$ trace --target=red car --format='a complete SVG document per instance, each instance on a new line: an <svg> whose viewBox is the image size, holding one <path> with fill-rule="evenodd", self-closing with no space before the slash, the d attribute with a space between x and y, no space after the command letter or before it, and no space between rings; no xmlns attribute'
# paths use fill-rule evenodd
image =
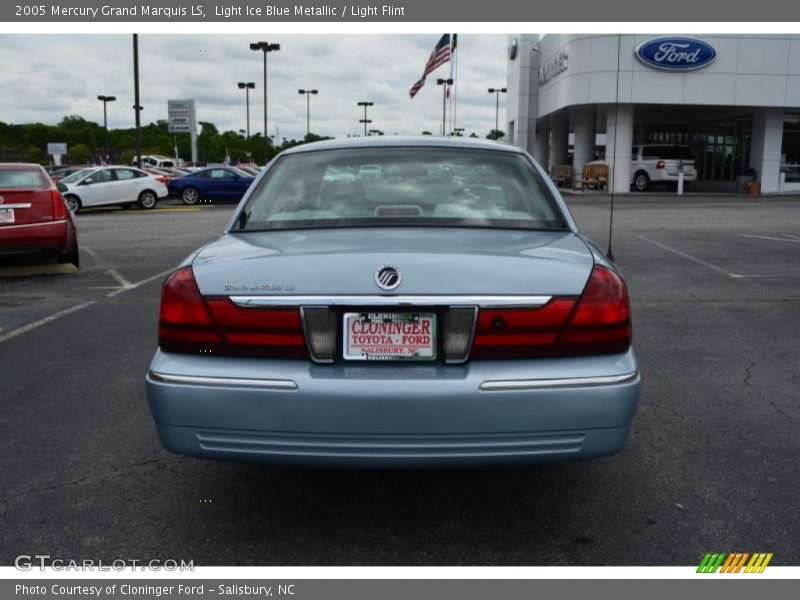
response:
<svg viewBox="0 0 800 600"><path fill-rule="evenodd" d="M50 177L39 164L0 164L0 264L4 257L31 254L55 255L60 262L79 266L79 252L75 219Z"/></svg>

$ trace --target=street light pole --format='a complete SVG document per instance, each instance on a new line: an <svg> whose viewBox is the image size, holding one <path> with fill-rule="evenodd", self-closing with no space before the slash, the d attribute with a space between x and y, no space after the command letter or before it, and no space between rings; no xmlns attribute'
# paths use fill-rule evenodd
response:
<svg viewBox="0 0 800 600"><path fill-rule="evenodd" d="M443 111L442 134L443 138L446 134L446 110L447 90L447 86L454 84L454 78L449 78L445 79L439 78L437 81L437 85L443 85Z"/></svg>
<svg viewBox="0 0 800 600"><path fill-rule="evenodd" d="M367 129L368 124L373 122L367 118L367 111L368 107L373 106L375 103L368 101L361 101L356 104L364 107L364 119L358 121L364 124L364 134L365 138L368 134Z"/></svg>
<svg viewBox="0 0 800 600"><path fill-rule="evenodd" d="M98 95L97 99L103 102L105 136L106 162L110 162L110 154L109 133L107 123L107 103L112 102L116 100L115 96L102 95Z"/></svg>
<svg viewBox="0 0 800 600"><path fill-rule="evenodd" d="M249 90L255 88L255 82L238 82L239 89L245 89L246 95L246 139L249 140L250 134L250 124L249 101Z"/></svg>
<svg viewBox="0 0 800 600"><path fill-rule="evenodd" d="M507 88L489 88L488 93L496 93L496 117L495 132L499 132L499 93L507 93Z"/></svg>
<svg viewBox="0 0 800 600"><path fill-rule="evenodd" d="M267 53L280 50L280 45L278 44L260 41L255 43L250 43L249 48L254 51L262 51L263 55L263 78L264 100L264 127L265 149L265 164L268 160L269 139L268 132L267 103Z"/></svg>
<svg viewBox="0 0 800 600"><path fill-rule="evenodd" d="M134 97L135 103L133 107L135 112L136 151L137 161L137 167L141 168L142 139L140 113L141 108L140 104L139 81L138 48L138 34L133 33L133 55L134 77Z"/></svg>
<svg viewBox="0 0 800 600"><path fill-rule="evenodd" d="M298 92L300 94L305 94L307 101L307 135L310 135L310 96L311 94L315 95L319 94L317 89L306 90L304 89L299 89Z"/></svg>

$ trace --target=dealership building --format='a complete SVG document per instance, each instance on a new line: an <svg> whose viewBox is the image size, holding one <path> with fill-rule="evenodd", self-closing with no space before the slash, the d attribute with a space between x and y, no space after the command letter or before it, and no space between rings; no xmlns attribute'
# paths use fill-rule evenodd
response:
<svg viewBox="0 0 800 600"><path fill-rule="evenodd" d="M752 178L760 182L762 193L800 192L800 35L657 35L523 34L509 36L507 107L507 141L529 150L544 167L572 163L574 172L579 174L585 163L600 158L609 164L609 179L617 192L628 192L632 176L632 149L634 145L677 144L690 146L699 172L694 186L699 190L742 191L742 183Z"/></svg>

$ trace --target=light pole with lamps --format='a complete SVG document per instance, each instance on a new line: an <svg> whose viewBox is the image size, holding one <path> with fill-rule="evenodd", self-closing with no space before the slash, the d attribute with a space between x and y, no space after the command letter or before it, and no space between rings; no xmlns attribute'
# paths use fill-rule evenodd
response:
<svg viewBox="0 0 800 600"><path fill-rule="evenodd" d="M265 149L265 164L268 160L269 137L268 132L267 105L267 53L280 50L280 45L275 43L271 44L263 41L249 44L250 49L254 51L262 51L263 55L263 78L264 100L264 127Z"/></svg>
<svg viewBox="0 0 800 600"><path fill-rule="evenodd" d="M496 117L495 132L499 132L499 93L507 93L507 88L489 88L488 93L492 93L496 94Z"/></svg>
<svg viewBox="0 0 800 600"><path fill-rule="evenodd" d="M443 85L443 113L442 136L446 136L446 110L447 90L447 86L454 84L454 78L449 78L445 79L439 78L437 81L437 85Z"/></svg>
<svg viewBox="0 0 800 600"><path fill-rule="evenodd" d="M103 102L104 121L105 137L105 144L106 154L105 158L107 163L109 162L110 158L109 135L107 123L107 103L112 102L116 100L115 96L102 95L98 95L97 98L98 100Z"/></svg>
<svg viewBox="0 0 800 600"><path fill-rule="evenodd" d="M300 94L305 94L307 101L307 135L310 135L310 95L317 95L319 90L315 89L307 90L303 89L299 89L298 92Z"/></svg>
<svg viewBox="0 0 800 600"><path fill-rule="evenodd" d="M368 107L373 106L375 103L368 101L361 101L356 104L364 107L364 119L359 120L359 122L364 124L364 136L366 137L368 134L367 129L367 125L373 122L367 118L367 111Z"/></svg>
<svg viewBox="0 0 800 600"><path fill-rule="evenodd" d="M255 82L238 82L238 89L244 89L246 93L246 139L250 140L249 139L250 135L250 125L249 102L249 90L255 88Z"/></svg>

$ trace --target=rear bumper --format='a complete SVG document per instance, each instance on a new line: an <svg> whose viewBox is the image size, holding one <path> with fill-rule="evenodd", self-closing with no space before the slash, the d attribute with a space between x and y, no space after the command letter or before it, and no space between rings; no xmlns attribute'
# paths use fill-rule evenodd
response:
<svg viewBox="0 0 800 600"><path fill-rule="evenodd" d="M671 171L667 169L657 169L652 175L651 181L655 183L662 182L677 182L679 179L679 173L676 171ZM684 182L692 182L696 180L697 176L697 171L692 171L690 172L684 172Z"/></svg>
<svg viewBox="0 0 800 600"><path fill-rule="evenodd" d="M583 358L511 361L484 361L458 365L316 365L308 362L188 356L158 352L154 358L146 380L147 396L163 446L174 452L202 458L221 458L331 467L428 467L473 466L537 461L583 459L615 454L623 447L639 397L640 379L633 351L620 355Z"/></svg>
<svg viewBox="0 0 800 600"><path fill-rule="evenodd" d="M67 251L70 239L70 224L68 220L28 224L6 225L0 226L0 254L10 255L43 252L57 253Z"/></svg>

